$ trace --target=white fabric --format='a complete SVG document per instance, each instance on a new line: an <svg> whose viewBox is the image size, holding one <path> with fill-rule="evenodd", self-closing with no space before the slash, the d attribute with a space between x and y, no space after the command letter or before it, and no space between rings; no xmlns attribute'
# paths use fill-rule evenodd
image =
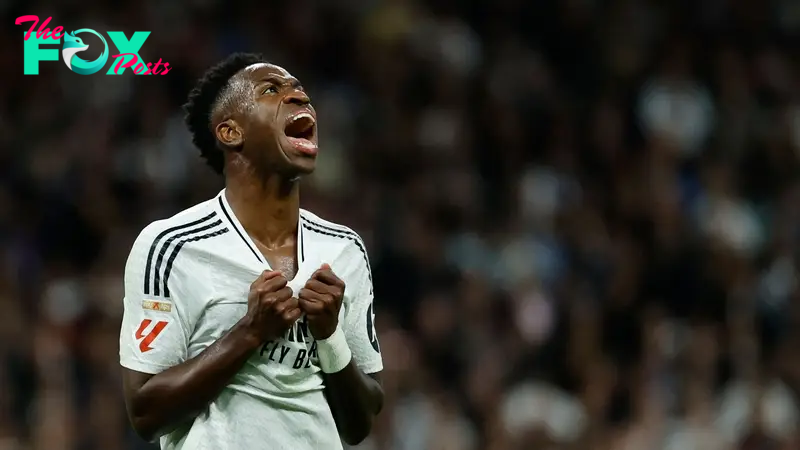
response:
<svg viewBox="0 0 800 450"><path fill-rule="evenodd" d="M223 191L219 196L145 228L134 243L125 270L124 314L120 334L120 362L125 368L154 375L198 355L230 329L247 312L247 296L251 282L269 267L241 226L227 202ZM331 412L323 394L323 382L316 343L308 331L304 316L282 338L266 344L254 354L218 397L192 423L161 438L161 449L211 450L268 448L272 450L340 449L341 445ZM324 220L303 209L299 226L298 274L290 284L296 294L323 261L347 284L339 324L357 365L365 373L380 372L383 366L374 323L371 275L362 240L348 228ZM163 234L166 230L193 222L197 225Z"/></svg>

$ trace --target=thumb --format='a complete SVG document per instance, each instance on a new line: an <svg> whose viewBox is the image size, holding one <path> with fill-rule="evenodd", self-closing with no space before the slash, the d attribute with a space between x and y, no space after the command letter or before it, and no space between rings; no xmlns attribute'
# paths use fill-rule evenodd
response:
<svg viewBox="0 0 800 450"><path fill-rule="evenodd" d="M331 268L329 264L324 262L320 268L322 270L327 270Z"/></svg>

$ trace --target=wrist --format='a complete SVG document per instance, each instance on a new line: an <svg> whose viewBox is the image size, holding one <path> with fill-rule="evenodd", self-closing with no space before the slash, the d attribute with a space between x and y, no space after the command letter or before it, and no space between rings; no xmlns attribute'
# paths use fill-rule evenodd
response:
<svg viewBox="0 0 800 450"><path fill-rule="evenodd" d="M319 363L321 369L323 373L330 374L339 372L345 368L350 362L352 358L352 354L343 331L338 325L335 330L329 337L316 341Z"/></svg>
<svg viewBox="0 0 800 450"><path fill-rule="evenodd" d="M237 322L231 330L230 333L235 336L237 341L239 341L247 348L255 349L262 345L264 341L258 332L251 325L246 316Z"/></svg>

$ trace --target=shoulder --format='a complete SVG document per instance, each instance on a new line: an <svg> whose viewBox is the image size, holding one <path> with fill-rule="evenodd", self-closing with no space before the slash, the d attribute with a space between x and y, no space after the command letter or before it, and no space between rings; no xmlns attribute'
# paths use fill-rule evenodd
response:
<svg viewBox="0 0 800 450"><path fill-rule="evenodd" d="M212 242L214 237L227 233L228 229L221 218L215 205L216 199L211 199L184 210L170 217L150 223L140 232L133 245L127 261L125 273L126 285L132 288L140 286L144 295L171 297L170 291L174 289L185 292L186 288L184 279L197 271L198 265L193 264L192 252L187 249L198 242Z"/></svg>
<svg viewBox="0 0 800 450"><path fill-rule="evenodd" d="M350 227L324 219L309 211L301 209L300 214L300 219L303 229L307 230L325 239L342 241L346 243L347 250L350 252L357 252L362 253L366 258L367 250L363 238L355 231Z"/></svg>
<svg viewBox="0 0 800 450"><path fill-rule="evenodd" d="M152 285L144 289L146 294L151 289L156 290L155 285L159 283L166 283L172 274L183 271L179 268L187 264L186 256L181 256L180 261L176 261L179 255L187 255L185 249L199 241L211 242L212 238L227 233L228 229L214 206L215 199L211 199L184 210L168 218L157 220L144 227L137 237L131 249L126 266L126 278L131 277L131 282L138 282L139 277L148 280L145 285ZM158 290L167 291L166 287Z"/></svg>
<svg viewBox="0 0 800 450"><path fill-rule="evenodd" d="M361 236L350 227L320 218L319 216L306 210L301 210L300 219L303 229L317 235L321 239L339 243L343 246L340 255L341 259L335 263L337 267L340 262L343 269L342 276L346 278L354 277L359 280L368 280L371 286L372 279L371 270L367 248Z"/></svg>
<svg viewBox="0 0 800 450"><path fill-rule="evenodd" d="M135 241L131 254L137 251L149 251L151 247L161 245L170 240L188 240L226 229L225 225L215 206L215 198L203 202L181 211L170 217L152 222L142 229Z"/></svg>

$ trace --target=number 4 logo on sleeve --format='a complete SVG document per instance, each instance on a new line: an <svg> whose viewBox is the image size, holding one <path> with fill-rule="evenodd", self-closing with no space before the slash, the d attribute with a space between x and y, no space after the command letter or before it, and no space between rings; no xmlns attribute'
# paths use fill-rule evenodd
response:
<svg viewBox="0 0 800 450"><path fill-rule="evenodd" d="M150 327L153 321L150 319L144 319L140 324L135 334L135 338L140 341L139 344L139 350L143 353L154 349L150 346L169 323L166 321L157 321L154 326ZM147 332L148 328L150 332Z"/></svg>

